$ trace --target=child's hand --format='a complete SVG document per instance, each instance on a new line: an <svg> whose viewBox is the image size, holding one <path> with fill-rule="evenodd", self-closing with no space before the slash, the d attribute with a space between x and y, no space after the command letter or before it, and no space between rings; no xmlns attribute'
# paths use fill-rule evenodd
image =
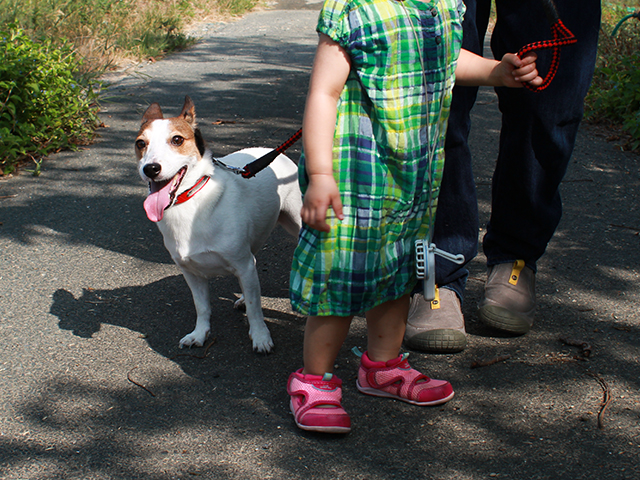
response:
<svg viewBox="0 0 640 480"><path fill-rule="evenodd" d="M533 52L528 52L521 60L516 54L505 54L499 65L504 83L504 86L515 88L523 87L522 83L528 83L532 86L540 86L543 82L543 78L539 76L536 66L537 55Z"/></svg>
<svg viewBox="0 0 640 480"><path fill-rule="evenodd" d="M326 214L329 206L331 206L337 218L341 220L344 218L340 193L333 175L327 174L312 174L310 177L310 182L304 197L303 206L301 212L302 221L312 228L322 231L328 232L331 228L326 222Z"/></svg>

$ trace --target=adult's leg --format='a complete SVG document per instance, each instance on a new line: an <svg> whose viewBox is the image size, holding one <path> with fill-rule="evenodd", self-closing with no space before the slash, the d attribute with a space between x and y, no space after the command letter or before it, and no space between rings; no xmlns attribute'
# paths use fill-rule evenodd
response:
<svg viewBox="0 0 640 480"><path fill-rule="evenodd" d="M521 259L535 272L537 260L542 256L560 221L562 209L559 187L568 166L583 112L583 102L591 81L594 69L600 20L600 0L556 0L560 17L568 28L576 35L578 42L562 49L559 68L556 77L547 89L537 93L524 89L498 88L499 106L503 115L499 154L492 187L492 211L483 245L489 266ZM497 23L492 36L492 49L496 58L501 58L504 53L516 51L525 44L550 37L549 26L539 0L497 0ZM551 52L538 54L543 72Z"/></svg>
<svg viewBox="0 0 640 480"><path fill-rule="evenodd" d="M478 87L454 87L452 102L445 145L445 161L442 182L438 202L433 239L438 248L456 254L463 254L467 264L477 255L478 235L478 209L471 153L467 142L471 125L470 113L477 97ZM462 47L481 56L491 5L490 0L465 0L467 9L463 24L464 35ZM436 255L436 284L453 290L462 301L468 272L464 265L458 265Z"/></svg>
<svg viewBox="0 0 640 480"><path fill-rule="evenodd" d="M470 112L475 102L478 91L477 87L454 87L445 145L445 162L432 240L441 250L465 256L465 265L459 265L436 255L435 274L440 296L436 301L426 302L421 294L422 285L418 285L412 301L404 343L410 348L426 352L447 353L460 351L465 348L467 340L461 308L468 274L466 266L477 254L478 236L478 209L471 154L467 141L471 125ZM467 9L463 24L464 35L463 48L481 55L491 7L491 0L465 0Z"/></svg>
<svg viewBox="0 0 640 480"><path fill-rule="evenodd" d="M517 335L526 333L533 324L535 305L535 274L538 260L542 256L558 225L562 214L562 206L559 188L571 157L583 111L583 104L594 70L600 21L600 0L557 0L560 17L577 38L577 44L562 49L558 73L548 88L537 93L524 89L496 88L503 117L500 140L500 148L492 186L492 212L483 243L489 269L484 296L479 306L478 316L486 325ZM506 52L515 52L525 44L550 37L549 27L540 0L497 0L497 23L492 36L492 48L495 58L501 58ZM545 72L551 53L539 53L538 68Z"/></svg>

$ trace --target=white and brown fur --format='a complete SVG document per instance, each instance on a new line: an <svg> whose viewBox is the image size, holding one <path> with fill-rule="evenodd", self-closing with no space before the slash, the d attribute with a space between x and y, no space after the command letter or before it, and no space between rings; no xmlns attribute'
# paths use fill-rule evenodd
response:
<svg viewBox="0 0 640 480"><path fill-rule="evenodd" d="M211 313L208 279L221 274L233 274L238 278L243 295L235 304L236 308L245 305L253 347L257 352L270 352L274 345L262 313L260 285L254 255L263 245L278 222L293 236L297 236L300 228L301 196L297 181L297 167L287 156L279 155L270 166L252 178L246 179L215 164L196 126L195 106L187 96L182 111L177 117L164 119L159 104L154 103L145 111L135 145L139 174L145 182L165 182L174 178L179 179L178 171L186 169L172 198L191 188L206 174L211 178L203 188L186 202L168 207L157 224L164 238L164 244L174 261L181 270L191 290L197 314L195 329L179 341L180 346L202 346L210 333L210 319ZM225 164L241 167L268 152L266 148L249 148L231 154L219 160Z"/></svg>

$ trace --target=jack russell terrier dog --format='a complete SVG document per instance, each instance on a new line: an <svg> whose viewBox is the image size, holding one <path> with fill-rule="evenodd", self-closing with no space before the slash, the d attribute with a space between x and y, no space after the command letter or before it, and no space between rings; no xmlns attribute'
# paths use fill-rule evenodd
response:
<svg viewBox="0 0 640 480"><path fill-rule="evenodd" d="M262 312L260 285L254 256L263 245L278 222L292 235L297 237L301 224L300 214L302 201L297 179L297 165L282 153L264 170L248 180L237 174L233 167L238 169L269 152L266 148L249 148L231 154L219 160L214 160L196 125L195 106L187 95L181 114L176 117L164 119L160 106L156 103L151 104L143 115L141 126L135 142L135 147L140 177L149 184L149 194L143 205L150 220L156 223L164 238L164 244L182 273L192 293L197 315L195 330L180 340L180 347L203 346L210 332L210 320L211 312L208 279L221 274L234 274L240 282L242 295L233 307L245 306L254 351L271 352L273 343Z"/></svg>

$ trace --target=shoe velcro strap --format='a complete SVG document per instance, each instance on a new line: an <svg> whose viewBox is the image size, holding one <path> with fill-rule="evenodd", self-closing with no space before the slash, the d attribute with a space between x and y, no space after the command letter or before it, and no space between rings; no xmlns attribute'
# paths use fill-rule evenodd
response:
<svg viewBox="0 0 640 480"><path fill-rule="evenodd" d="M302 406L296 413L298 417L305 413L311 409L320 406L335 406L341 408L341 387L336 383L332 384L328 382L304 382L294 377L289 386L289 395L299 395L304 397L304 401Z"/></svg>
<svg viewBox="0 0 640 480"><path fill-rule="evenodd" d="M516 260L514 263L511 273L509 281L510 284L515 286L518 282L520 275L521 272L525 265L525 264L524 260Z"/></svg>
<svg viewBox="0 0 640 480"><path fill-rule="evenodd" d="M412 368L400 370L397 366L389 369L373 369L367 372L367 382L374 388L387 391L391 388L395 392L388 392L407 399L418 400L423 384L426 388L430 378L423 374Z"/></svg>

